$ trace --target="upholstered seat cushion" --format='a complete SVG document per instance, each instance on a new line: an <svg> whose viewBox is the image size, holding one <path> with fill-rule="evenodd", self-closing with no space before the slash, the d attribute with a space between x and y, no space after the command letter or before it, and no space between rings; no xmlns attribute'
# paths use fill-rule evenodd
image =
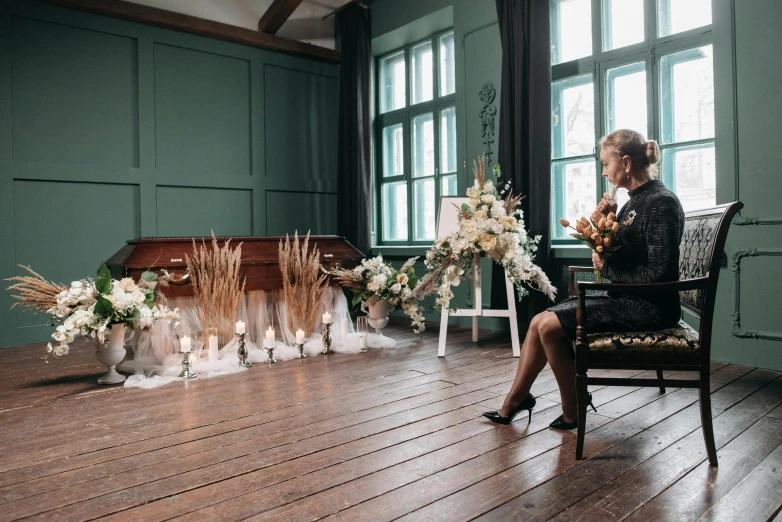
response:
<svg viewBox="0 0 782 522"><path fill-rule="evenodd" d="M618 332L597 333L588 336L589 348L596 351L634 351L638 352L647 351L694 352L701 350L697 332L682 320L676 327L663 330L653 331Z"/></svg>

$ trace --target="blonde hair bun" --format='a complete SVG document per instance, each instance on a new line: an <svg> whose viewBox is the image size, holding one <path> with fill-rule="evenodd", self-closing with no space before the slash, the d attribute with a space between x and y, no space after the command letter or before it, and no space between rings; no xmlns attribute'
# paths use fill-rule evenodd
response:
<svg viewBox="0 0 782 522"><path fill-rule="evenodd" d="M654 140L648 140L646 143L646 155L649 161L649 165L655 165L659 162L660 156L660 149L658 143Z"/></svg>

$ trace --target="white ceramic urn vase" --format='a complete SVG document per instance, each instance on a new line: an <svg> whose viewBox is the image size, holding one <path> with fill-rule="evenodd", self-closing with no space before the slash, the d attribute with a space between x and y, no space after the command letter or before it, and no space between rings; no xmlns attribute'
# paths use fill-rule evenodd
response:
<svg viewBox="0 0 782 522"><path fill-rule="evenodd" d="M389 320L388 315L388 302L380 300L372 304L367 304L368 314L368 324L374 328L375 328L377 333L388 324Z"/></svg>
<svg viewBox="0 0 782 522"><path fill-rule="evenodd" d="M125 332L126 328L124 324L112 324L107 341L103 344L99 343L95 353L97 361L108 367L108 372L101 376L97 382L101 384L114 384L126 381L126 376L119 374L116 370L116 366L122 362L126 355L126 351L124 345Z"/></svg>

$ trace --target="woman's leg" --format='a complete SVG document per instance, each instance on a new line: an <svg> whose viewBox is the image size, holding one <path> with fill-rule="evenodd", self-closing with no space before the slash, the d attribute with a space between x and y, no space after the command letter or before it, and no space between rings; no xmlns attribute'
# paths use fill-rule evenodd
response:
<svg viewBox="0 0 782 522"><path fill-rule="evenodd" d="M513 412L522 401L527 398L534 380L546 365L547 359L539 335L539 325L542 314L538 314L532 319L520 353L518 369L512 386L499 413L506 417Z"/></svg>
<svg viewBox="0 0 782 522"><path fill-rule="evenodd" d="M556 314L552 312L542 312L538 327L539 337L545 353L559 386L565 422L576 422L577 413L575 379L575 358L570 340L567 337Z"/></svg>

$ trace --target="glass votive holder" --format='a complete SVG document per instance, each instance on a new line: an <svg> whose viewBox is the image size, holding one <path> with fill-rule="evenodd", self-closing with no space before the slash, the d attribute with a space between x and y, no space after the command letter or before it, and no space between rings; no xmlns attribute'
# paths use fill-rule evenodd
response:
<svg viewBox="0 0 782 522"><path fill-rule="evenodd" d="M368 324L366 316L360 316L356 318L356 331L358 335L359 345L361 351L367 350L368 346Z"/></svg>

